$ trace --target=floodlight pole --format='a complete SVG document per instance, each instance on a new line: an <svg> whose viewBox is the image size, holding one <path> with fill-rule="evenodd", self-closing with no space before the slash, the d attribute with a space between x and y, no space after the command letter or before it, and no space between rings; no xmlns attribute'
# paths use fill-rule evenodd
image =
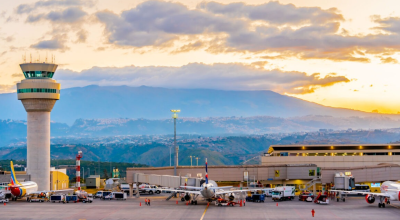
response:
<svg viewBox="0 0 400 220"><path fill-rule="evenodd" d="M174 168L174 175L177 176L178 157L179 148L176 143L176 120L178 116L177 113L181 111L179 110L172 110L170 111L174 113L173 115L174 123L174 142L175 150L174 161L175 159Z"/></svg>

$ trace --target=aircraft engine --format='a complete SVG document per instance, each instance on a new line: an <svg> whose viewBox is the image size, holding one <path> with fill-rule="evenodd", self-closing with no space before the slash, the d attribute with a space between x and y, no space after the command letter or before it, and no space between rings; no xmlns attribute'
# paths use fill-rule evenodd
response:
<svg viewBox="0 0 400 220"><path fill-rule="evenodd" d="M235 198L233 194L232 194L228 197L229 199L229 201L233 201Z"/></svg>
<svg viewBox="0 0 400 220"><path fill-rule="evenodd" d="M184 197L184 198L186 201L190 201L191 200L191 196L188 194L187 193Z"/></svg>
<svg viewBox="0 0 400 220"><path fill-rule="evenodd" d="M367 203L371 204L375 202L375 197L374 197L370 195L366 195L365 200L366 198Z"/></svg>

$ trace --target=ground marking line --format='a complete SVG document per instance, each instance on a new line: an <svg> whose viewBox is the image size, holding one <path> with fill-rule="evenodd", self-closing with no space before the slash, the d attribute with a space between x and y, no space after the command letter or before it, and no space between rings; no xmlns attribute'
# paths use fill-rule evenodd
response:
<svg viewBox="0 0 400 220"><path fill-rule="evenodd" d="M208 203L206 208L203 214L200 219L200 220L204 220L203 219L209 206L209 203Z"/></svg>

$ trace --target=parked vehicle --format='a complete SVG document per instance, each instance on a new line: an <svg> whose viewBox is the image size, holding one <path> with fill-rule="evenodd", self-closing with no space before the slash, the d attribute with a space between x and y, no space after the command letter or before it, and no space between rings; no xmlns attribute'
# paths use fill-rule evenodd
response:
<svg viewBox="0 0 400 220"><path fill-rule="evenodd" d="M171 193L172 192L169 187L161 187L162 194L163 193Z"/></svg>
<svg viewBox="0 0 400 220"><path fill-rule="evenodd" d="M113 192L103 198L103 200L109 199L108 200L114 199L119 200L126 200L127 198L127 194L122 192Z"/></svg>
<svg viewBox="0 0 400 220"><path fill-rule="evenodd" d="M76 203L78 200L78 196L76 195L66 195L65 198L64 203L71 203L69 202L73 203L71 202Z"/></svg>
<svg viewBox="0 0 400 220"><path fill-rule="evenodd" d="M230 201L220 198L216 200L215 203L216 206L233 206L237 204L237 203L233 201Z"/></svg>
<svg viewBox="0 0 400 220"><path fill-rule="evenodd" d="M275 188L266 188L262 189L263 193L266 197L272 197L272 193L274 189Z"/></svg>
<svg viewBox="0 0 400 220"><path fill-rule="evenodd" d="M60 203L64 201L65 197L65 195L59 194L54 194L56 195L51 195L50 198L50 202L54 203L56 202Z"/></svg>
<svg viewBox="0 0 400 220"><path fill-rule="evenodd" d="M307 197L308 199L309 197L313 200L314 199L314 195L310 192L302 192L299 196L299 200L302 201L307 201Z"/></svg>
<svg viewBox="0 0 400 220"><path fill-rule="evenodd" d="M314 203L319 204L325 204L325 205L329 204L329 199L327 195L322 195L320 193L314 201Z"/></svg>
<svg viewBox="0 0 400 220"><path fill-rule="evenodd" d="M94 198L98 198L102 199L103 198L111 193L111 191L98 191L94 196Z"/></svg>
<svg viewBox="0 0 400 220"><path fill-rule="evenodd" d="M139 187L139 193L141 194L143 194L147 193L151 195L157 193L155 194L160 194L161 192L161 188L160 190L157 186L153 185L143 185Z"/></svg>
<svg viewBox="0 0 400 220"><path fill-rule="evenodd" d="M7 196L5 192L0 192L0 203L8 203L9 202L9 198L8 200Z"/></svg>
<svg viewBox="0 0 400 220"><path fill-rule="evenodd" d="M44 192L39 192L37 193L33 193L28 196L27 199L28 202L43 202L48 201L48 198L46 193Z"/></svg>
<svg viewBox="0 0 400 220"><path fill-rule="evenodd" d="M265 195L263 194L253 194L252 197L252 201L255 202L264 202L265 200Z"/></svg>
<svg viewBox="0 0 400 220"><path fill-rule="evenodd" d="M276 201L280 200L281 201L286 200L290 200L294 199L295 195L295 187L291 186L286 186L282 187L277 187L273 190L272 197L273 200Z"/></svg>
<svg viewBox="0 0 400 220"><path fill-rule="evenodd" d="M78 198L79 203L80 202L87 203L92 203L93 201L93 196L92 194L88 194L86 191L82 190L80 191L76 191L75 193Z"/></svg>

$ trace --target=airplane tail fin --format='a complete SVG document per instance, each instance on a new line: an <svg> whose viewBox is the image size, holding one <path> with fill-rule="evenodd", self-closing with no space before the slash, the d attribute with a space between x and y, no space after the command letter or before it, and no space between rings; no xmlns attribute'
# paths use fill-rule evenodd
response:
<svg viewBox="0 0 400 220"><path fill-rule="evenodd" d="M205 167L206 171L205 178L206 184L208 184L208 172L207 161L207 157L206 160Z"/></svg>
<svg viewBox="0 0 400 220"><path fill-rule="evenodd" d="M14 162L10 161L11 175L11 184L14 185L21 185L18 181L15 174L13 163Z"/></svg>

